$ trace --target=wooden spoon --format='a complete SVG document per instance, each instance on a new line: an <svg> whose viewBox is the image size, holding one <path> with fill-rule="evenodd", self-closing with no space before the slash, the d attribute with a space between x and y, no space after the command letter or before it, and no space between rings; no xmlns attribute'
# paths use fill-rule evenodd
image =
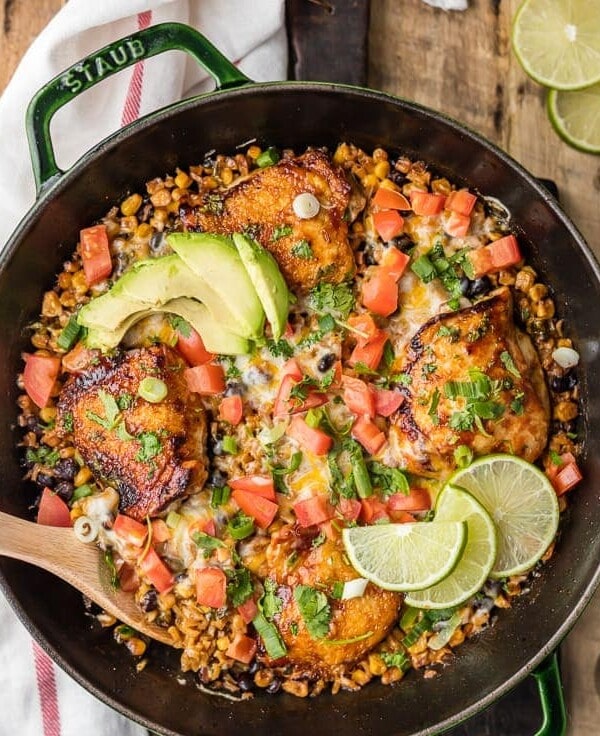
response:
<svg viewBox="0 0 600 736"><path fill-rule="evenodd" d="M142 612L135 603L133 594L114 589L111 584L109 572L98 547L93 544L84 544L76 538L72 529L40 525L0 512L0 555L27 562L50 572L70 584L120 621L151 638L172 646L173 642L166 629L146 621Z"/></svg>

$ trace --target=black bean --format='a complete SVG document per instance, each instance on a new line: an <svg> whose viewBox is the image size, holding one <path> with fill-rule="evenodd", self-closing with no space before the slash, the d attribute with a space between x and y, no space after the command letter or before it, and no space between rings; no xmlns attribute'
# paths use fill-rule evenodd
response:
<svg viewBox="0 0 600 736"><path fill-rule="evenodd" d="M550 386L552 390L558 393L569 391L577 385L577 376L572 372L570 371L561 376L556 375L551 377L550 382Z"/></svg>
<svg viewBox="0 0 600 736"><path fill-rule="evenodd" d="M460 291L463 296L466 296L469 290L471 282L467 277L462 277L460 280Z"/></svg>
<svg viewBox="0 0 600 736"><path fill-rule="evenodd" d="M210 475L208 485L216 487L224 487L227 483L227 477L220 470L215 468Z"/></svg>
<svg viewBox="0 0 600 736"><path fill-rule="evenodd" d="M277 693L280 691L282 684L280 679L275 676L273 680L266 689L266 692L272 695Z"/></svg>
<svg viewBox="0 0 600 736"><path fill-rule="evenodd" d="M248 668L248 673L252 675L253 675L257 672L260 667L260 665L256 658L250 663L250 664Z"/></svg>
<svg viewBox="0 0 600 736"><path fill-rule="evenodd" d="M372 266L377 265L377 261L374 256L373 249L372 247L368 246L364 248L363 257L363 261L366 266Z"/></svg>
<svg viewBox="0 0 600 736"><path fill-rule="evenodd" d="M43 427L40 424L37 417L33 414L28 416L26 424L28 429L34 433L38 439L43 435L44 431Z"/></svg>
<svg viewBox="0 0 600 736"><path fill-rule="evenodd" d="M53 488L56 481L54 477L46 473L40 472L36 478L36 483L39 487L43 488L47 487L49 488Z"/></svg>
<svg viewBox="0 0 600 736"><path fill-rule="evenodd" d="M473 298L483 296L487 294L492 289L492 285L487 275L480 278L470 282L468 293L468 297Z"/></svg>
<svg viewBox="0 0 600 736"><path fill-rule="evenodd" d="M73 495L74 491L74 484L67 480L63 480L55 485L54 491L66 502L70 501Z"/></svg>
<svg viewBox="0 0 600 736"><path fill-rule="evenodd" d="M390 244L396 247L400 250L404 252L413 248L415 244L411 238L407 235L403 234L398 237L393 239Z"/></svg>
<svg viewBox="0 0 600 736"><path fill-rule="evenodd" d="M163 232L157 232L152 235L149 245L151 251L156 252L160 250L164 244L165 237Z"/></svg>
<svg viewBox="0 0 600 736"><path fill-rule="evenodd" d="M158 603L158 598L157 591L152 588L147 591L144 595L140 601L140 606L142 610L146 613L156 610Z"/></svg>
<svg viewBox="0 0 600 736"><path fill-rule="evenodd" d="M238 678L237 682L238 686L242 692L248 692L254 689L254 682L252 676L247 672L243 672Z"/></svg>
<svg viewBox="0 0 600 736"><path fill-rule="evenodd" d="M228 381L226 384L225 396L242 395L244 391L244 387L242 383L238 381Z"/></svg>
<svg viewBox="0 0 600 736"><path fill-rule="evenodd" d="M393 182L399 186L402 186L407 180L406 175L399 171L394 170L390 173L389 177Z"/></svg>
<svg viewBox="0 0 600 736"><path fill-rule="evenodd" d="M77 462L71 458L62 458L56 465L54 469L54 473L56 477L62 480L72 480L77 473L79 468Z"/></svg>
<svg viewBox="0 0 600 736"><path fill-rule="evenodd" d="M336 360L336 355L333 353L328 353L322 356L317 365L318 370L323 373L324 373L331 369Z"/></svg>

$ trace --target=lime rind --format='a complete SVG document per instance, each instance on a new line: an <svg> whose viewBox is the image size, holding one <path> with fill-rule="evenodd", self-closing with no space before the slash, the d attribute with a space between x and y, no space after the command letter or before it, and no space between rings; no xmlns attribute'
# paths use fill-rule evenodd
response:
<svg viewBox="0 0 600 736"><path fill-rule="evenodd" d="M390 524L348 528L343 530L342 537L351 564L358 573L383 589L400 592L414 591L430 587L449 575L458 563L467 542L467 525L463 522L419 522L399 524Z"/></svg>
<svg viewBox="0 0 600 736"><path fill-rule="evenodd" d="M584 153L600 154L600 82L582 90L574 91L566 91L550 90L547 99L547 111L551 122L557 133L570 145Z"/></svg>
<svg viewBox="0 0 600 736"><path fill-rule="evenodd" d="M457 606L467 601L480 590L489 576L495 561L497 552L497 535L496 528L490 516L483 506L474 496L464 489L447 484L438 497L435 508L435 523L446 521L466 521L468 531L467 542L463 553L457 565L449 575L437 584L425 590L408 593L404 602L413 607L431 609L441 609Z"/></svg>
<svg viewBox="0 0 600 736"><path fill-rule="evenodd" d="M600 5L593 6L588 0L524 0L514 16L511 38L513 49L520 63L528 75L537 82L551 88L563 90L576 90L600 82Z"/></svg>
<svg viewBox="0 0 600 736"><path fill-rule="evenodd" d="M458 471L449 479L448 484L459 486L471 493L485 508L496 525L498 532L498 548L495 562L489 576L498 579L525 572L531 569L547 550L555 537L559 521L559 509L556 494L549 480L537 467L518 457L498 454L480 458L464 469Z"/></svg>

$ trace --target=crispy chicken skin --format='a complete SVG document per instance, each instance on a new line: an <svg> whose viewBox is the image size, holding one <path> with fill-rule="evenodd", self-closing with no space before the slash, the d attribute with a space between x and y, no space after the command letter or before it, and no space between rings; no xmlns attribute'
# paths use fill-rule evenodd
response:
<svg viewBox="0 0 600 736"><path fill-rule="evenodd" d="M206 478L206 419L198 395L189 392L182 374L185 364L175 352L165 346L154 346L123 353L114 358L104 357L83 372L70 378L64 386L58 403L59 425L64 427L67 415L72 416L73 442L85 461L98 475L114 485L120 493L120 510L138 521L156 515L175 499L201 488ZM163 380L169 389L166 398L158 403L150 403L137 395L140 382L149 376ZM122 405L116 418L111 417L111 401L109 396Z"/></svg>
<svg viewBox="0 0 600 736"><path fill-rule="evenodd" d="M322 639L312 637L306 628L294 597L294 588L298 585L307 585L326 592L330 591L337 580L343 582L357 578L357 573L346 561L341 539L329 540L314 548L310 547L313 537L301 537L297 527L287 526L274 535L267 550L268 576L278 584L277 594L283 602L282 611L274 619L288 650L286 659L306 676L326 674L337 665L357 660L385 637L396 621L402 598L400 594L383 590L372 584L368 585L363 596L342 601L329 598L332 614L327 636ZM354 643L333 645L332 641L354 639L370 632L370 636ZM291 552L297 553L297 561L293 567L288 566Z"/></svg>
<svg viewBox="0 0 600 736"><path fill-rule="evenodd" d="M393 418L389 435L391 458L410 472L424 476L446 475L455 468L454 451L458 445L467 444L477 456L495 452L510 452L532 462L540 455L547 442L549 427L549 399L538 357L528 337L519 331L514 324L512 299L507 287L499 289L489 298L461 311L441 314L431 319L421 327L410 342L403 371L411 377L410 385L404 387L405 401ZM472 383L477 376L476 371L485 374L493 388L476 408L480 419L469 421L467 399L463 397L453 398L448 396L448 382ZM500 415L495 418L482 418L491 406Z"/></svg>
<svg viewBox="0 0 600 736"><path fill-rule="evenodd" d="M296 158L280 160L277 164L257 171L222 193L205 193L203 202L194 207L182 207L181 218L186 230L210 232L224 234L247 231L272 253L279 265L290 288L296 292L306 292L322 280L336 283L353 276L355 267L353 254L348 241L348 226L344 216L351 200L351 186L341 168L332 166L326 154L315 149ZM296 196L305 192L314 193L321 205L319 213L311 219L299 219L291 207ZM308 258L294 254L294 246L302 241L308 241L313 255ZM355 207L361 205L353 201Z"/></svg>

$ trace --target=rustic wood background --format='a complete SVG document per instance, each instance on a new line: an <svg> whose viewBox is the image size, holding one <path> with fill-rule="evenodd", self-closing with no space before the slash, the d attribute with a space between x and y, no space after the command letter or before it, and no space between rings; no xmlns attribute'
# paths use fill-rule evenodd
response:
<svg viewBox="0 0 600 736"><path fill-rule="evenodd" d="M419 0L371 0L368 86L391 92L442 111L460 120L498 144L537 176L553 179L557 184L565 208L595 251L600 257L600 157L580 153L570 148L555 135L546 116L544 91L525 76L510 49L510 24L519 0L469 0L469 11L448 13L428 7ZM600 594L596 596L562 647L562 667L570 719L569 736L587 736L600 732ZM21 56L39 32L66 0L0 0L0 92L6 86Z"/></svg>

